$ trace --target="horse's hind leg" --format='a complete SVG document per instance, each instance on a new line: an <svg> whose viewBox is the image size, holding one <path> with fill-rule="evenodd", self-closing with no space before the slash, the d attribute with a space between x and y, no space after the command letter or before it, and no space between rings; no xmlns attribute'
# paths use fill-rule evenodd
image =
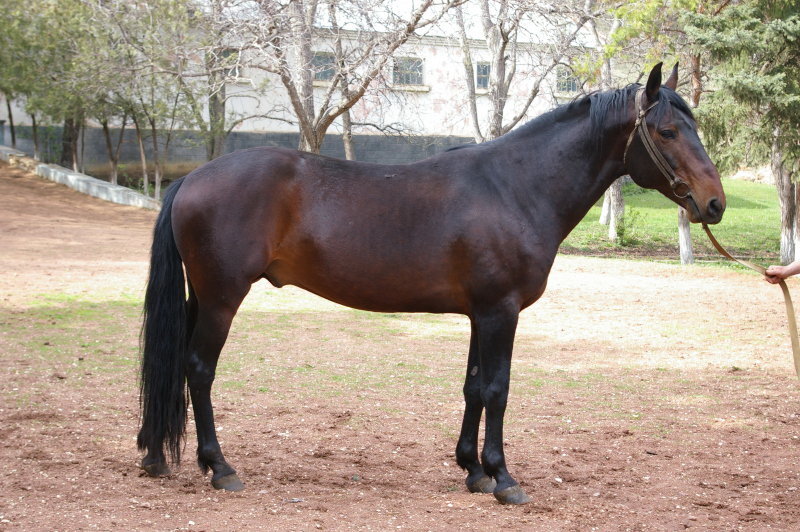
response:
<svg viewBox="0 0 800 532"><path fill-rule="evenodd" d="M162 448L157 448L155 449L149 449L146 455L141 459L141 467L150 477L167 477L173 473L167 463L165 455Z"/></svg>
<svg viewBox="0 0 800 532"><path fill-rule="evenodd" d="M480 383L479 344L475 324L473 320L466 376L463 391L465 402L465 408L461 431L456 450L456 459L459 466L467 471L466 485L471 493L492 493L496 485L495 481L486 475L478 457L478 435L483 406L480 391Z"/></svg>
<svg viewBox="0 0 800 532"><path fill-rule="evenodd" d="M215 488L236 491L244 487L236 472L225 460L217 438L210 395L218 359L223 346L227 338L231 323L239 305L249 290L249 284L236 287L236 284L221 285L209 296L205 294L190 294L189 309L190 323L192 314L196 316L190 338L186 363L186 375L194 413L198 442L198 464L205 474L210 468L213 473L211 482Z"/></svg>

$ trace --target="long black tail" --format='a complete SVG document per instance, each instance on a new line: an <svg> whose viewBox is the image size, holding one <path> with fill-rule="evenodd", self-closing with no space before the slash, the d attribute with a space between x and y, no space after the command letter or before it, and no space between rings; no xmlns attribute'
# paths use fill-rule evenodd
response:
<svg viewBox="0 0 800 532"><path fill-rule="evenodd" d="M153 452L164 451L165 445L170 457L177 464L180 460L181 443L186 429L187 396L185 380L184 361L188 341L185 282L181 258L174 239L171 218L173 200L182 183L182 177L166 191L154 230L149 277L145 296L141 337L140 405L141 409L141 426L137 440L138 449Z"/></svg>

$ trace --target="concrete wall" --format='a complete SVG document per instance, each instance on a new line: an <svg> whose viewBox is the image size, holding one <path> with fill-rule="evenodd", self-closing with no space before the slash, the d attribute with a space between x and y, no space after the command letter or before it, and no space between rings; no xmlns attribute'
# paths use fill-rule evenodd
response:
<svg viewBox="0 0 800 532"><path fill-rule="evenodd" d="M52 164L46 164L40 163L27 156L22 152L8 148L0 145L0 158L15 166L21 167L33 172L42 177L67 186L82 193L108 201L121 204L156 210L160 209L160 202L122 186L116 185Z"/></svg>
<svg viewBox="0 0 800 532"><path fill-rule="evenodd" d="M473 142L470 137L418 136L355 135L353 139L357 161L391 164L402 164L426 158L453 146ZM167 153L166 177L173 178L180 177L206 161L205 148L199 135L193 131L175 131ZM299 137L298 133L275 133L233 132L228 136L225 148L225 153L258 146L275 146L295 149L298 145ZM109 170L107 153L101 129L89 127L84 136L84 166L86 173L99 177L107 177ZM121 151L120 182L133 184L141 175L138 146L134 131L126 130ZM42 159L47 162L57 162L60 156L61 144L61 127L40 128ZM326 136L322 149L322 155L344 158L344 151L341 136L331 134ZM16 126L17 149L29 155L33 154L32 132L30 126ZM10 144L11 138L8 125L0 126L0 144ZM112 138L116 138L119 130L112 130ZM146 147L150 158L149 141Z"/></svg>

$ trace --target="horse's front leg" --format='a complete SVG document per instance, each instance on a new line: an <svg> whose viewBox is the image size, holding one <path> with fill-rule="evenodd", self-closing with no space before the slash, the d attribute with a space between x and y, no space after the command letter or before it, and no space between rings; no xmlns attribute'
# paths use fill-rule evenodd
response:
<svg viewBox="0 0 800 532"><path fill-rule="evenodd" d="M487 474L494 478L497 484L493 492L498 501L504 504L523 504L531 500L507 470L503 446L503 421L509 392L511 359L514 339L518 318L519 309L510 305L474 316L478 337L480 366L479 370L480 382L480 395L486 412L485 439L481 457L483 468Z"/></svg>
<svg viewBox="0 0 800 532"><path fill-rule="evenodd" d="M480 391L479 358L479 352L478 337L474 320L472 320L471 335L466 376L463 391L465 402L465 407L460 436L456 449L456 460L459 466L467 472L466 484L470 492L477 493L492 493L497 483L486 474L479 460L478 447L478 437L480 421L483 409L483 404Z"/></svg>

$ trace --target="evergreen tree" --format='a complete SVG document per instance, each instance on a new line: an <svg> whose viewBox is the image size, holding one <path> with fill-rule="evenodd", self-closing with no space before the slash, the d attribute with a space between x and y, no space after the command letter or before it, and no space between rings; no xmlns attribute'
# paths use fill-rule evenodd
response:
<svg viewBox="0 0 800 532"><path fill-rule="evenodd" d="M712 82L714 90L704 100L698 114L711 154L723 169L731 169L743 164L763 163L769 160L781 202L782 215L781 240L781 260L788 263L796 258L798 231L798 188L792 180L797 174L800 149L800 0L746 0L732 5L718 16L688 15L687 33L696 46L709 51L713 62Z"/></svg>

